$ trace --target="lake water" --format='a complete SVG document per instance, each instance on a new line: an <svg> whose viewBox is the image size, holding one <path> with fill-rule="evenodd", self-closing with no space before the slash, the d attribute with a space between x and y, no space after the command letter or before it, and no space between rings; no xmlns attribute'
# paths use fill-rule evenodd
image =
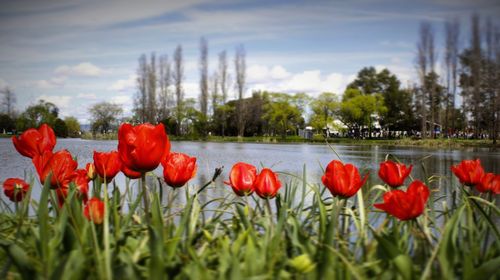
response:
<svg viewBox="0 0 500 280"><path fill-rule="evenodd" d="M217 181L215 187L208 190L210 197L222 196L231 191L229 187L223 185L233 164L239 161L247 162L258 167L271 167L274 171L284 172L279 176L283 183L288 182L294 178L284 173L289 173L302 176L303 166L306 166L308 183L320 183L323 168L332 160L338 158L328 145L308 144L270 144L248 143L214 143L181 141L183 142L172 142L172 151L181 152L197 157L198 169L196 177L189 183L193 190L211 179L215 168L224 166L224 171ZM465 159L472 159L479 158L487 172L500 173L500 152L489 148L441 149L435 149L415 147L392 147L376 145L369 146L347 145L333 145L333 147L345 163L354 163L364 173L370 171L369 185L382 183L377 175L379 163L384 160L387 154L396 155L403 163L415 165L412 174L414 178L423 180L425 174L421 166L422 162L425 167L427 176L436 175L443 176L441 180L432 183L431 187L446 191L451 179L456 184L449 167ZM2 164L0 171L0 183L10 177L29 178L33 175L38 185L36 174L30 159L22 156L16 151L10 139L0 139L0 157ZM100 141L73 139L58 139L55 150L68 149L78 160L80 169L84 167L86 163L92 161L93 151L109 151L117 149L117 141ZM124 177L121 173L115 178L117 185L123 186L125 181ZM40 187L33 189L33 197L39 197ZM162 177L162 166L153 172ZM7 200L2 191L0 195L3 201Z"/></svg>

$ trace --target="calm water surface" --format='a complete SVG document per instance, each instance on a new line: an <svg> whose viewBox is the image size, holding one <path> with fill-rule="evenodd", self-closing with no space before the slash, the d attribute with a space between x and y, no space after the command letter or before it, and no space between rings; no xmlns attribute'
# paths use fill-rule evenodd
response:
<svg viewBox="0 0 500 280"><path fill-rule="evenodd" d="M306 167L308 183L320 183L323 168L332 160L337 158L334 152L326 145L298 144L221 143L191 142L172 142L172 151L182 152L197 157L198 172L195 178L190 182L191 188L196 188L202 185L210 179L215 168L224 166L224 170L215 187L209 190L208 196L219 196L224 195L231 189L221 183L227 178L232 165L241 160L259 167L271 167L276 171L302 176L304 164ZM375 145L371 146L339 145L333 146L344 162L356 164L363 173L370 172L370 185L381 183L377 174L379 163L384 160L387 153L397 156L402 162L415 165L412 173L413 177L420 179L433 175L442 175L442 179L432 183L430 187L437 188L443 192L447 193L450 180L455 183L450 170L450 166L464 159L480 158L486 171L500 173L500 152L487 148L469 148L457 150L445 149L435 149L415 147L392 147ZM0 182L10 177L30 178L34 177L37 182L36 174L30 159L22 156L15 150L10 139L0 139L0 158L2 163L0 171ZM55 150L68 149L78 160L80 169L84 167L86 163L91 162L93 151L109 151L117 148L117 141L100 141L73 139L59 139ZM124 186L125 177L120 173L116 178L117 185ZM280 178L285 183L290 181L293 177L281 173ZM33 189L33 197L39 197L40 187ZM162 170L161 166L154 173L162 177ZM2 191L0 197L5 201L6 199Z"/></svg>

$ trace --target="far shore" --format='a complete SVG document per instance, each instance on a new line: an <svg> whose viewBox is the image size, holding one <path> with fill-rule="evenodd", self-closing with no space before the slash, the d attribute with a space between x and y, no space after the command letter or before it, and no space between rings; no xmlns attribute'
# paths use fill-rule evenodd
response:
<svg viewBox="0 0 500 280"><path fill-rule="evenodd" d="M216 142L221 143L225 142L234 143L255 143L278 144L294 144L298 143L323 144L327 142L331 144L360 145L374 145L397 146L411 146L433 148L458 148L477 147L494 148L499 146L498 141L495 146L492 140L486 139L448 139L444 138L432 139L414 139L410 138L392 139L363 139L341 138L331 138L325 139L322 135L317 135L312 139L307 139L297 136L288 136L284 139L278 135L273 137L267 136L239 137L235 136L208 136L204 139L197 137L190 137L188 136L180 137L169 135L170 141L188 141L211 142ZM81 139L94 140L117 140L117 134L96 135L94 138L91 134L85 134Z"/></svg>
<svg viewBox="0 0 500 280"><path fill-rule="evenodd" d="M228 136L224 137L220 136L209 136L205 139L197 137L190 137L188 136L180 137L169 135L170 141L188 141L211 142L221 143L225 142L232 143L255 143L278 144L295 144L299 143L318 144L323 144L328 143L333 144L356 145L374 145L397 146L410 146L430 148L453 148L455 149L473 147L496 148L500 144L493 144L493 141L488 139L448 139L444 138L432 139L414 139L410 138L392 139L363 139L341 138L328 138L326 142L323 136L317 135L312 139L304 139L298 136L289 136L284 139L280 137L261 136L245 137ZM109 134L99 134L94 137L90 134L85 134L79 139L88 140L117 140L117 134L111 133ZM8 134L0 134L0 138L9 138L13 136Z"/></svg>

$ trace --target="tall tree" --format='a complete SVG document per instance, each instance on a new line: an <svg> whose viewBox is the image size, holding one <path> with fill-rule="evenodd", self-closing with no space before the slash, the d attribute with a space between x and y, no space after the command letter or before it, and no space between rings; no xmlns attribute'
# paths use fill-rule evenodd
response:
<svg viewBox="0 0 500 280"><path fill-rule="evenodd" d="M494 37L494 46L495 58L494 63L495 61L494 75L492 78L496 80L495 87L495 117L494 130L493 128L494 134L493 143L496 144L498 135L500 131L500 28L496 27Z"/></svg>
<svg viewBox="0 0 500 280"><path fill-rule="evenodd" d="M157 123L157 111L156 92L157 86L156 63L156 57L155 53L151 53L150 58L150 62L147 66L147 101L146 114L147 118L146 121L150 123Z"/></svg>
<svg viewBox="0 0 500 280"><path fill-rule="evenodd" d="M171 84L171 67L170 62L167 55L162 55L159 59L159 102L158 114L160 120L164 120L168 118L170 114L169 109L172 104L171 103L172 99L170 95L170 90L169 88Z"/></svg>
<svg viewBox="0 0 500 280"><path fill-rule="evenodd" d="M219 76L218 74L215 70L210 79L211 94L212 112L212 117L216 118L216 112L217 108L219 105L220 98L219 89Z"/></svg>
<svg viewBox="0 0 500 280"><path fill-rule="evenodd" d="M435 130L436 125L441 126L438 122L439 118L441 99L440 95L437 89L437 79L430 79L430 84L424 88L428 89L428 95L430 115L431 133L433 139L436 135ZM435 67L437 56L435 51L434 34L434 30L430 24L427 35L428 37L427 55L428 59L429 74L433 75L433 74L437 75L435 72Z"/></svg>
<svg viewBox="0 0 500 280"><path fill-rule="evenodd" d="M137 85L137 90L136 97L134 101L134 109L135 115L139 122L143 123L147 121L147 108L148 102L147 104L148 96L148 66L146 54L142 54L139 59L139 65L137 71L137 77L136 81Z"/></svg>
<svg viewBox="0 0 500 280"><path fill-rule="evenodd" d="M245 128L245 119L243 118L245 111L244 105L242 101L243 100L246 83L246 64L245 59L246 53L243 45L240 45L236 48L235 61L236 89L237 89L238 97L237 113L238 115L238 136L241 137L243 136Z"/></svg>
<svg viewBox="0 0 500 280"><path fill-rule="evenodd" d="M4 112L10 117L14 117L14 109L16 101L16 97L14 92L7 86L2 90L0 90L0 92L2 95L2 99L1 103L3 107Z"/></svg>
<svg viewBox="0 0 500 280"><path fill-rule="evenodd" d="M200 110L202 114L206 117L208 112L208 57L208 46L207 41L203 36L200 40L200 59L199 63L200 77L200 98L199 96L200 104Z"/></svg>
<svg viewBox="0 0 500 280"><path fill-rule="evenodd" d="M455 19L452 21L447 21L445 24L445 58L446 78L447 98L445 116L445 121L444 125L447 134L449 131L449 123L451 120L451 130L453 134L456 128L455 124L456 116L449 113L455 112L456 101L457 83L458 54L459 32L460 25L459 24L459 20Z"/></svg>
<svg viewBox="0 0 500 280"><path fill-rule="evenodd" d="M416 101L416 105L419 110L419 116L421 119L421 132L422 138L426 138L427 130L427 116L428 114L427 105L429 101L428 95L429 89L425 88L425 77L427 76L429 69L429 61L428 52L431 47L431 39L433 32L430 23L426 22L422 22L420 25L419 34L419 40L417 43L417 58L416 62L417 66L417 70L420 81L420 88L417 92Z"/></svg>
<svg viewBox="0 0 500 280"><path fill-rule="evenodd" d="M184 70L182 52L182 46L178 45L175 50L174 55L174 69L172 77L175 87L175 95L176 99L175 108L175 116L177 124L176 129L177 127L177 135L181 134L182 110L184 95L182 84L184 79Z"/></svg>
<svg viewBox="0 0 500 280"><path fill-rule="evenodd" d="M225 106L227 101L229 87L230 81L230 77L228 72L227 55L226 51L219 52L218 78L220 84L221 94L221 102L223 106ZM223 107L222 110L222 122L221 133L224 138L225 135L225 125L227 117L226 118L227 112L226 107Z"/></svg>
<svg viewBox="0 0 500 280"><path fill-rule="evenodd" d="M479 15L475 14L472 16L471 37L471 43L470 41L471 53L470 70L471 78L470 80L472 88L472 116L473 120L474 134L475 138L479 137L480 130L481 114L481 104L482 96L480 88L481 78L481 68L482 56L481 43L480 20Z"/></svg>
<svg viewBox="0 0 500 280"><path fill-rule="evenodd" d="M498 104L499 86L498 71L500 70L500 66L498 63L498 48L499 50L498 42L499 30L493 26L493 24L490 18L488 18L486 24L485 32L486 42L486 63L482 63L486 68L485 74L486 78L486 93L485 99L487 112L486 121L488 122L490 139L492 139L494 144L496 144L497 136L497 122L500 109Z"/></svg>

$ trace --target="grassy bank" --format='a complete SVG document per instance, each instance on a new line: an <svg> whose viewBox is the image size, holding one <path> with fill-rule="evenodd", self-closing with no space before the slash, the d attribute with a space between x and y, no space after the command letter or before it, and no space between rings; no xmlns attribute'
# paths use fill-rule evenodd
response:
<svg viewBox="0 0 500 280"><path fill-rule="evenodd" d="M495 147L492 140L483 139L479 140L467 139L413 139L409 138L397 139L362 139L340 138L329 138L328 142L332 144L359 145L375 145L398 146L413 146L433 148L454 148L477 147ZM181 137L169 135L171 141L197 141L220 142L237 142L260 143L310 143L325 144L325 138L320 135L316 135L311 141L298 136L289 136L284 139L280 137L260 136L246 137L228 136L224 137L220 136L209 136L205 139L191 136L183 136ZM98 134L94 136L89 133L82 135L82 139L97 140L117 140L117 134Z"/></svg>

